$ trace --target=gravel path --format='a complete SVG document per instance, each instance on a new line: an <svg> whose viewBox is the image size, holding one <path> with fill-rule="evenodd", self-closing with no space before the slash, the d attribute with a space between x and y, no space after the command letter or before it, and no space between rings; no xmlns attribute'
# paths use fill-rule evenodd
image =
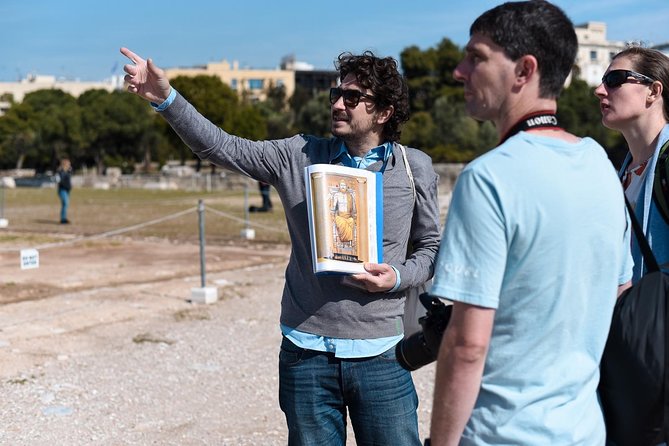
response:
<svg viewBox="0 0 669 446"><path fill-rule="evenodd" d="M278 348L280 341L278 317L286 256L263 265L247 266L208 274L208 283L218 284L222 299L211 305L189 304L190 288L199 286L199 276L191 275L170 280L103 287L59 294L46 299L0 305L0 445L54 446L67 445L286 445L287 435L283 415L278 406ZM414 377L421 401L419 419L422 438L428 433L434 364L415 373ZM351 432L348 444L355 445Z"/></svg>

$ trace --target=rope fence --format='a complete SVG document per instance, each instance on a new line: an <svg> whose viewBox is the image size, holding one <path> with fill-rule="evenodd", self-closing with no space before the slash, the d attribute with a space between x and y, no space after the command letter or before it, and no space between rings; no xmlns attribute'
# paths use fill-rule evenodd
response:
<svg viewBox="0 0 669 446"><path fill-rule="evenodd" d="M114 236L141 229L181 217L193 212L198 212L198 207L196 206L175 213L145 222L92 235L78 237L71 239L34 246L32 248L42 250L85 242ZM248 218L243 218L205 206L204 209L209 212L220 217L244 224L247 227L252 226L267 231L286 234L287 230L269 226L250 221ZM0 252L20 252L22 248L0 248Z"/></svg>
<svg viewBox="0 0 669 446"><path fill-rule="evenodd" d="M258 223L242 218L205 206L205 209L210 212L219 216L235 221L242 223L246 225L256 227L267 231L281 233L285 233L288 231L278 228L272 227Z"/></svg>

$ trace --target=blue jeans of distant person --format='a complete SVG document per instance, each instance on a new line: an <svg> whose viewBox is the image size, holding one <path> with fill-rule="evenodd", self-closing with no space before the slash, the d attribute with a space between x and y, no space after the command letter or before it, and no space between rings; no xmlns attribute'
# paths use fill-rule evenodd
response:
<svg viewBox="0 0 669 446"><path fill-rule="evenodd" d="M410 373L402 368L396 360L394 348L376 357L351 359L336 358L333 354L303 349L296 346L284 336L279 357L279 395L280 407L285 414L289 433L288 446L344 446L346 442L346 423L348 410L358 446L420 446L417 416L418 399Z"/></svg>
<svg viewBox="0 0 669 446"><path fill-rule="evenodd" d="M67 222L67 213L69 205L69 191L62 189L58 189L58 193L61 203L60 219L61 223Z"/></svg>

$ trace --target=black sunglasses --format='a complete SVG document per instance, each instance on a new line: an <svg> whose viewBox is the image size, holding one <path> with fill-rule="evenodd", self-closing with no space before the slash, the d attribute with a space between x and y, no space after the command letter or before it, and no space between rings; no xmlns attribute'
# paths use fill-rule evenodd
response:
<svg viewBox="0 0 669 446"><path fill-rule="evenodd" d="M338 87L332 87L330 91L329 99L331 104L334 105L342 96L344 105L349 108L355 108L359 103L362 97L370 99L375 101L375 97L364 93L358 90L346 89L342 89Z"/></svg>
<svg viewBox="0 0 669 446"><path fill-rule="evenodd" d="M623 84L628 82L637 81L644 84L652 84L655 80L645 75L629 70L624 70L613 70L605 74L602 78L602 83L609 88L615 88L619 87Z"/></svg>

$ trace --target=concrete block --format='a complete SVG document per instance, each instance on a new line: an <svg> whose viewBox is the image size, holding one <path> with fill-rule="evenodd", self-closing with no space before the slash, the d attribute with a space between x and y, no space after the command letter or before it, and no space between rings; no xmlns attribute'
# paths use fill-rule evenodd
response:
<svg viewBox="0 0 669 446"><path fill-rule="evenodd" d="M215 287L200 287L196 288L191 288L191 301L195 303L200 303L207 304L215 302L218 300L218 289Z"/></svg>
<svg viewBox="0 0 669 446"><path fill-rule="evenodd" d="M253 240L255 237L255 230L251 228L246 228L241 230L241 237L248 240Z"/></svg>

